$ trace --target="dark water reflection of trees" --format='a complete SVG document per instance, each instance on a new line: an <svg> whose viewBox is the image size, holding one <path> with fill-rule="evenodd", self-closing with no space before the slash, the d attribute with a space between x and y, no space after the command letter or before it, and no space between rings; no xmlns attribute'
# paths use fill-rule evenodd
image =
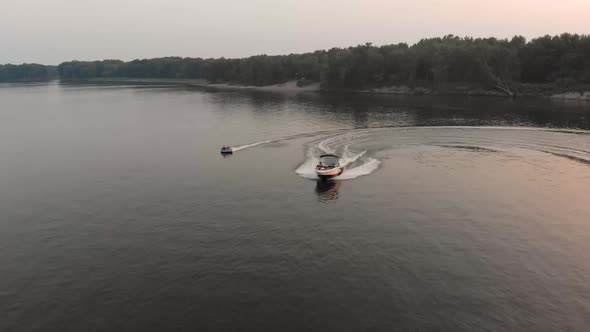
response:
<svg viewBox="0 0 590 332"><path fill-rule="evenodd" d="M288 94L253 91L242 91L238 92L212 94L211 99L214 103L224 104L228 107L237 102L249 104L253 112L263 115L279 111L293 110L344 125L351 125L355 128L361 128L385 126L466 126L515 126L590 129L590 102L555 100L547 98L518 98L514 99L498 97L432 96L382 95L327 93L310 93Z"/></svg>

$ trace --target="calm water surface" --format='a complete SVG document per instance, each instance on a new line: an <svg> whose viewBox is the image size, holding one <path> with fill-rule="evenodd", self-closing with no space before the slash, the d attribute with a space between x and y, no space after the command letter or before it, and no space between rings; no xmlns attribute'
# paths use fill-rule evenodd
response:
<svg viewBox="0 0 590 332"><path fill-rule="evenodd" d="M93 86L44 84L0 86L0 331L381 331L402 330L465 331L587 331L590 324L590 131L590 104L480 98L296 94L292 95L155 86ZM316 180L312 171L318 155L327 152L338 153L347 169L339 179L324 182ZM217 152L222 144L235 145L239 151L226 159Z"/></svg>

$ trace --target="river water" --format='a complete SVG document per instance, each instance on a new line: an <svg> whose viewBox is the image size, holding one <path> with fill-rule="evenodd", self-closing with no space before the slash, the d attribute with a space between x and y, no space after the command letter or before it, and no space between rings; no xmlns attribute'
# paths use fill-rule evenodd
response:
<svg viewBox="0 0 590 332"><path fill-rule="evenodd" d="M53 83L0 86L0 331L390 331L394 330L449 331L587 331L590 318L590 104L531 99L383 96L302 93L297 94L199 89L167 86L64 85ZM338 179L318 182L312 169L319 155L326 152L339 154L346 170ZM236 154L224 157L218 153L224 143L236 147Z"/></svg>

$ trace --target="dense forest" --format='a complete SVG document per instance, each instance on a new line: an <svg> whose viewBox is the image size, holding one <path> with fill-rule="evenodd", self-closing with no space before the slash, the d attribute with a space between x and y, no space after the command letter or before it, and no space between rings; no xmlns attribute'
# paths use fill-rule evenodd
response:
<svg viewBox="0 0 590 332"><path fill-rule="evenodd" d="M335 48L308 53L273 56L261 55L238 59L211 59L171 57L128 61L110 60L86 62L78 61L65 62L56 67L61 79L126 78L205 79L212 83L227 83L262 86L296 80L302 85L308 82L321 82L323 87L329 89L360 89L390 86L422 87L441 90L447 87L468 86L472 88L488 89L511 95L528 85L549 85L566 88L590 84L590 35L564 34L559 36L546 36L527 41L521 35L510 39L482 38L462 38L451 35L440 38L424 39L413 45L403 43L391 45L375 46L370 43L349 48ZM7 74L1 74L6 69L0 69L0 80Z"/></svg>
<svg viewBox="0 0 590 332"><path fill-rule="evenodd" d="M18 65L6 64L4 65L0 65L0 82L30 81L35 80L46 80L57 77L57 71L55 66L46 66L38 64L26 64Z"/></svg>

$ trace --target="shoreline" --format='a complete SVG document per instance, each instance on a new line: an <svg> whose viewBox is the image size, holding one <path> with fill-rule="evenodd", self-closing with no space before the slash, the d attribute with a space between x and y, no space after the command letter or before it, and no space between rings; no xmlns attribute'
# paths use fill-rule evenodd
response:
<svg viewBox="0 0 590 332"><path fill-rule="evenodd" d="M458 86L438 90L422 87L410 87L403 85L364 89L323 89L318 81L301 87L297 86L297 81L289 81L277 84L264 86L256 86L225 83L210 83L203 79L162 79L140 78L94 78L81 80L58 80L59 82L75 84L124 84L181 86L230 90L241 90L292 93L343 93L391 95L426 96L452 96L517 98L522 97L545 98L560 100L590 102L590 87L570 88L562 88L546 85L520 85L522 91L516 92L513 97L499 91L467 86Z"/></svg>

